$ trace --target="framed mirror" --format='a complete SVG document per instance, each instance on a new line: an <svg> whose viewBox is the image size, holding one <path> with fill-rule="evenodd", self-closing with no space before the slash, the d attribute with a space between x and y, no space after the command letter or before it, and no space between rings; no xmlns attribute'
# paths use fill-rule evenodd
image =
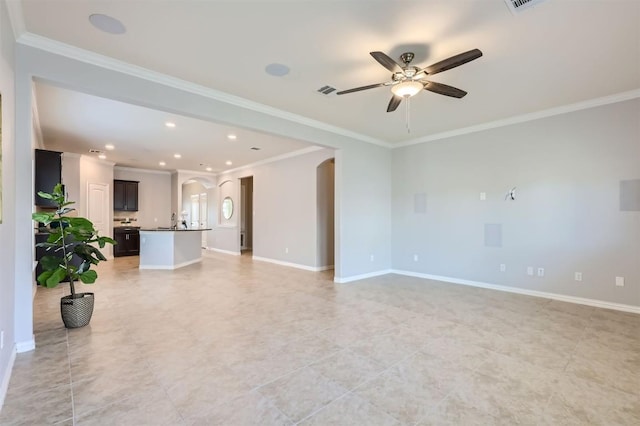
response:
<svg viewBox="0 0 640 426"><path fill-rule="evenodd" d="M228 196L223 199L222 206L222 214L225 220L228 220L232 217L233 213L233 203L232 198Z"/></svg>

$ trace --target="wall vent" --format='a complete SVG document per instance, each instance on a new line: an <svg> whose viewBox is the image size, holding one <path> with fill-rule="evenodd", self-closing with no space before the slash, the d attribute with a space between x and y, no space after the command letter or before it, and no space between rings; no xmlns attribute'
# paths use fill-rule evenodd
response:
<svg viewBox="0 0 640 426"><path fill-rule="evenodd" d="M317 92L324 95L329 95L337 90L333 87L328 85L326 85L322 87L318 89L317 88Z"/></svg>
<svg viewBox="0 0 640 426"><path fill-rule="evenodd" d="M516 14L524 10L537 5L546 0L504 0L512 14Z"/></svg>
<svg viewBox="0 0 640 426"><path fill-rule="evenodd" d="M89 153L103 154L104 152L100 150L96 149L89 149Z"/></svg>

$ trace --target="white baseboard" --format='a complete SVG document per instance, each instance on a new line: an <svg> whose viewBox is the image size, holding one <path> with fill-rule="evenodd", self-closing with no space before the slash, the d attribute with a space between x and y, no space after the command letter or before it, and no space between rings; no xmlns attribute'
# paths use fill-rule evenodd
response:
<svg viewBox="0 0 640 426"><path fill-rule="evenodd" d="M238 256L242 255L241 254L241 252L232 251L214 248L207 247L206 250L213 251L221 253L233 255Z"/></svg>
<svg viewBox="0 0 640 426"><path fill-rule="evenodd" d="M141 265L140 264L139 269L145 269L166 270L172 270L187 266L193 264L203 261L202 260L201 256L200 258L188 261L173 265Z"/></svg>
<svg viewBox="0 0 640 426"><path fill-rule="evenodd" d="M15 346L16 350L17 353L21 353L28 352L34 350L36 346L35 343L35 338L33 335L30 340L21 342L17 342Z"/></svg>
<svg viewBox="0 0 640 426"><path fill-rule="evenodd" d="M320 271L334 270L335 269L334 265L325 265L327 266L323 266L317 267L317 270Z"/></svg>
<svg viewBox="0 0 640 426"><path fill-rule="evenodd" d="M629 305L579 297L519 288L456 278L399 270L391 270L390 273L426 279L489 289L519 294L556 300L572 303L620 311L640 314L640 306Z"/></svg>
<svg viewBox="0 0 640 426"><path fill-rule="evenodd" d="M14 364L17 352L15 345L12 349L7 367L5 373L0 382L0 412L2 409L3 405L8 389L12 371Z"/></svg>
<svg viewBox="0 0 640 426"><path fill-rule="evenodd" d="M295 263L282 261L274 259L261 257L257 256L252 256L252 260L256 260L271 263L283 266L291 267L295 268L314 272L318 272L326 270L331 269L330 267L326 266L318 267L314 267Z"/></svg>
<svg viewBox="0 0 640 426"><path fill-rule="evenodd" d="M354 276L346 277L334 277L334 283L348 283L354 281L385 275L391 273L391 270L379 270L381 271L376 271L364 274Z"/></svg>

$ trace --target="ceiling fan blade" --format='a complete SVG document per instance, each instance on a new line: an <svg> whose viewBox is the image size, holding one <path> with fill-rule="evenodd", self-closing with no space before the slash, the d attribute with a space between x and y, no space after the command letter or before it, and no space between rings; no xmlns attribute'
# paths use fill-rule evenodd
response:
<svg viewBox="0 0 640 426"><path fill-rule="evenodd" d="M441 83L431 82L425 82L425 89L435 93L456 98L460 98L464 97L467 93L466 91L447 85Z"/></svg>
<svg viewBox="0 0 640 426"><path fill-rule="evenodd" d="M386 84L384 83L378 83L380 84L375 84L354 88L345 90L337 92L335 93L338 95L346 94L359 91L366 90L383 86Z"/></svg>
<svg viewBox="0 0 640 426"><path fill-rule="evenodd" d="M435 74L444 71L454 68L476 59L482 56L482 52L478 49L474 49L454 56L436 63L424 69L429 75Z"/></svg>
<svg viewBox="0 0 640 426"><path fill-rule="evenodd" d="M369 54L379 63L390 71L393 72L401 72L402 68L399 64L383 52L378 51L374 51Z"/></svg>
<svg viewBox="0 0 640 426"><path fill-rule="evenodd" d="M395 111L400 104L403 98L399 96L395 95L393 95L389 103L387 108L387 112L391 112Z"/></svg>

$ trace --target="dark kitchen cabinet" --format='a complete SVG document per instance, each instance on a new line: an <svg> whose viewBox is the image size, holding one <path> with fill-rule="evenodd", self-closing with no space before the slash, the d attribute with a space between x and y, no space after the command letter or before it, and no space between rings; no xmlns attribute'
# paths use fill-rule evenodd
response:
<svg viewBox="0 0 640 426"><path fill-rule="evenodd" d="M114 180L114 205L113 209L119 211L138 211L138 182L136 181Z"/></svg>
<svg viewBox="0 0 640 426"><path fill-rule="evenodd" d="M114 239L117 243L114 247L114 257L126 256L139 255L140 240L139 233L139 229L134 227L121 227L117 228L114 228Z"/></svg>
<svg viewBox="0 0 640 426"><path fill-rule="evenodd" d="M62 181L62 153L53 151L35 149L35 156L34 190L35 197L34 202L35 206L52 208L57 206L52 200L45 199L38 196L39 191L50 193L53 191L54 186Z"/></svg>

